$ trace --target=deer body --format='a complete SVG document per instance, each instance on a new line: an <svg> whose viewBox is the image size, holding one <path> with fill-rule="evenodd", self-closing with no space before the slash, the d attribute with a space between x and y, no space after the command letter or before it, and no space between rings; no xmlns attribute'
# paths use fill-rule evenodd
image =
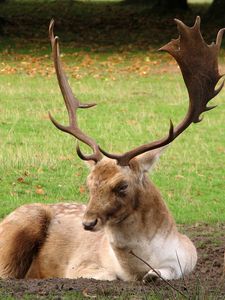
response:
<svg viewBox="0 0 225 300"><path fill-rule="evenodd" d="M121 279L127 281L138 280L149 277L156 277L155 273L130 253L131 250L147 262L160 273L164 279L175 279L192 271L196 263L197 257L195 247L187 237L178 233L175 223L157 190L140 168L139 164L136 160L135 172L119 166L112 160L106 158L97 164L91 172L88 181L90 192L90 201L88 206L71 203L49 205L33 204L20 207L3 221L0 226L0 241L4 244L5 229L9 237L3 249L0 245L0 255L5 260L0 260L0 277L7 277L45 278L58 277L75 278L82 277L108 280ZM128 183L127 194L122 197L118 196L111 190L122 181ZM82 223L87 223L95 217L99 219L96 227L83 230ZM13 254L26 266L21 270L21 264L16 265L12 254L13 248L18 250ZM18 237L23 233L23 241L18 242ZM26 238L34 242L33 244L27 243ZM148 158L154 160L156 153ZM11 253L6 259L6 253ZM41 229L37 234L37 228Z"/></svg>
<svg viewBox="0 0 225 300"><path fill-rule="evenodd" d="M202 113L213 108L207 106L208 102L218 94L223 86L223 82L216 91L216 86L221 76L218 70L218 55L224 30L219 30L215 44L207 45L201 35L200 28L200 19L198 16L193 27L188 27L180 21L176 20L180 35L178 39L172 41L161 48L171 54L176 60L180 67L189 95L189 107L185 117L175 128L170 121L169 134L162 139L139 146L121 155L107 153L90 137L79 128L76 115L77 109L90 107L94 104L81 104L73 94L66 77L60 60L58 39L53 33L54 21L50 23L49 31L55 68L59 84L69 116L69 126L60 125L50 114L51 120L57 128L72 135L89 146L94 152L90 155L84 155L77 146L77 153L80 158L87 161L91 170L87 180L90 197L87 206L74 204L60 204L50 205L36 204L20 207L2 221L0 225L0 277L33 278L65 277L72 278L82 277L109 280L119 278L123 280L133 280L142 279L146 281L153 278L176 279L194 270L197 258L196 250L189 238L179 233L172 217L160 194L148 178L147 173L152 167L164 148L176 138L193 123L200 122Z"/></svg>

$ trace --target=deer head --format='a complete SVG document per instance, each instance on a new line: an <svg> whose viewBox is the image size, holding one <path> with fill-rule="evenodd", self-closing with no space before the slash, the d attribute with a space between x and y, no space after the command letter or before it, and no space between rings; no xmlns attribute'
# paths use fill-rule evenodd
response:
<svg viewBox="0 0 225 300"><path fill-rule="evenodd" d="M159 140L145 144L120 155L108 153L104 150L90 137L79 128L77 123L76 112L78 108L90 108L96 104L81 104L78 99L74 96L68 82L60 61L58 38L53 35L54 21L51 21L49 31L55 68L59 84L69 116L69 126L64 126L60 124L49 114L51 120L57 128L72 135L77 139L91 147L93 153L90 155L83 154L77 145L77 153L80 158L90 162L91 166L91 171L87 181L88 186L90 193L90 199L85 213L83 219L83 225L86 230L97 230L106 224L118 224L124 220L139 207L142 205L141 198L143 198L145 193L150 193L152 198L156 197L157 191L149 181L146 174L157 159L165 146L169 144L174 140L192 124L200 122L202 113L212 109L215 106L207 107L208 102L218 94L224 85L224 81L216 90L215 88L222 75L219 74L218 67L218 54L220 49L223 33L225 29L221 29L218 33L216 42L209 45L205 43L200 31L200 17L197 17L193 27L188 27L179 20L175 19L179 33L179 38L168 43L160 49L167 52L174 57L180 67L189 96L189 106L186 115L182 121L175 127L171 121L168 135Z"/></svg>

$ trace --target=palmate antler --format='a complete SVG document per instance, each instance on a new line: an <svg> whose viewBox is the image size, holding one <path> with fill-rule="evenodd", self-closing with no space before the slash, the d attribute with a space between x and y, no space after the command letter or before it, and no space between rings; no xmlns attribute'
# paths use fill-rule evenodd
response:
<svg viewBox="0 0 225 300"><path fill-rule="evenodd" d="M161 48L160 50L166 51L174 57L180 67L189 95L189 106L188 111L184 119L174 128L172 121L170 121L170 127L168 136L156 141L142 145L123 154L119 155L108 153L99 147L95 141L86 135L78 128L75 114L77 108L84 108L94 106L92 105L81 105L77 99L73 95L61 66L59 55L58 42L57 37L54 37L53 30L53 21L51 22L49 30L53 52L54 62L59 83L65 102L68 112L71 126L65 127L56 122L50 115L51 120L57 128L69 133L90 146L93 150L94 154L85 157L78 148L78 154L82 159L98 161L102 158L101 153L110 158L116 159L119 165L124 166L129 165L130 160L136 156L146 152L166 145L170 143L177 137L191 124L201 121L200 115L204 112L210 110L215 106L207 107L208 102L220 92L224 84L224 81L216 91L215 88L222 75L219 74L218 67L218 54L220 49L222 38L225 28L220 30L217 35L216 43L209 45L206 44L200 32L200 17L197 17L193 27L189 27L179 20L175 19L178 29L180 35L178 39L173 40Z"/></svg>
<svg viewBox="0 0 225 300"><path fill-rule="evenodd" d="M138 147L121 155L109 154L101 149L103 154L109 157L117 160L120 165L128 165L130 160L136 156L148 151L164 146L170 143L184 131L192 122L196 123L201 121L200 116L204 111L207 111L215 107L207 107L207 103L219 93L224 84L224 81L216 91L215 87L222 75L219 74L218 69L218 54L220 49L223 33L225 29L221 29L218 33L216 41L216 44L207 45L202 36L200 30L200 17L197 17L193 27L189 27L179 20L175 19L178 29L180 35L178 39L173 40L161 48L160 50L166 51L174 57L180 67L189 95L189 106L187 114L180 124L174 128L172 122L170 122L170 128L168 136L159 140Z"/></svg>

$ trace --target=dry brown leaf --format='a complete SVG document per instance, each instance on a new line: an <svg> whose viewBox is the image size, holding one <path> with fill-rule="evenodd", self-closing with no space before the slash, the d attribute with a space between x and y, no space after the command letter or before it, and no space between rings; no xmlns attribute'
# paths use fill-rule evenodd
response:
<svg viewBox="0 0 225 300"><path fill-rule="evenodd" d="M80 192L81 193L85 193L86 190L84 186L80 186L79 190Z"/></svg>
<svg viewBox="0 0 225 300"><path fill-rule="evenodd" d="M37 187L35 191L37 193L35 194L44 195L45 193L45 192L42 188L38 187Z"/></svg>
<svg viewBox="0 0 225 300"><path fill-rule="evenodd" d="M19 177L18 179L17 177L17 182L21 183L25 183L23 182L25 181L23 177Z"/></svg>

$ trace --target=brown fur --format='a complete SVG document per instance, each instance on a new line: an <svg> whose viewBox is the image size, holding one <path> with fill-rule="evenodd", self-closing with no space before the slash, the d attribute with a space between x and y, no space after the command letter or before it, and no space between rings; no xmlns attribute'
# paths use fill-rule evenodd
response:
<svg viewBox="0 0 225 300"><path fill-rule="evenodd" d="M4 220L0 228L0 251L1 255L0 266L0 271L1 277L6 278L10 277L19 278L23 278L26 274L34 257L38 252L39 248L41 248L46 238L49 223L51 219L51 213L48 207L37 204L38 205L28 205L17 209Z"/></svg>
<svg viewBox="0 0 225 300"><path fill-rule="evenodd" d="M0 225L0 277L5 278L13 277L18 278L41 278L64 277L72 278L83 277L105 280L112 280L118 278L125 280L134 280L142 278L149 272L148 267L129 254L131 250L157 267L160 263L157 258L159 251L171 243L166 241L171 239L172 243L180 244L177 247L183 257L183 244L193 259L191 266L195 264L196 256L194 247L189 240L178 233L174 221L161 197L160 193L149 180L145 172L147 161L148 167L152 165L151 161L155 161L155 156L151 154L147 157L141 157L132 161L130 166L124 167L117 165L116 161L105 158L92 167L87 183L90 193L90 198L87 206L73 203L62 203L51 205L33 204L20 207L4 219ZM82 224L87 224L97 220L95 225L90 231L84 230ZM165 276L175 278L179 275L168 275L166 270ZM173 257L176 252L172 249Z"/></svg>

